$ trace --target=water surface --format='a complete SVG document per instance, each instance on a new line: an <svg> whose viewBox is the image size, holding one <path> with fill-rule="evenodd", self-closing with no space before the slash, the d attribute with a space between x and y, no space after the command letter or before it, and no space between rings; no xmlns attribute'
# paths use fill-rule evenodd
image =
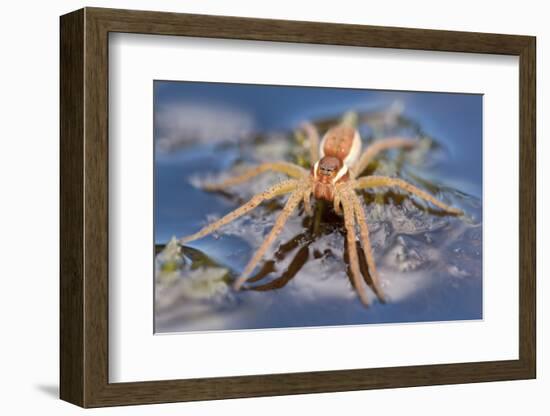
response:
<svg viewBox="0 0 550 416"><path fill-rule="evenodd" d="M212 235L180 247L172 244L157 257L155 312L155 331L160 332L200 331L480 319L482 315L482 164L482 95L428 93L156 81L155 86L155 242L159 251L174 237L182 237L233 210L253 195L284 177L277 174L265 174L247 184L234 187L223 193L205 193L200 184L225 178L234 170L265 161L286 160L308 166L307 144L294 130L305 120L316 123L321 133L351 110L359 115L359 126L364 145L394 135L418 138L423 145L411 152L388 152L370 166L367 172L403 178L467 212L463 218L448 216L403 193L385 189L364 193L371 240L383 287L390 301L382 305L369 290L372 305L367 309L361 304L350 282L346 258L345 235L341 219L328 207L317 206L316 219L307 217L301 209L295 213L256 271L248 291L234 292L230 287L272 226L286 198L282 197L260 207Z"/></svg>

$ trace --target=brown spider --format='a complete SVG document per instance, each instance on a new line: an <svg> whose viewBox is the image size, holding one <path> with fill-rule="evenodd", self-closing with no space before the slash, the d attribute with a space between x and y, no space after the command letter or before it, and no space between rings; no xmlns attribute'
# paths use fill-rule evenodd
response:
<svg viewBox="0 0 550 416"><path fill-rule="evenodd" d="M358 224L362 246L373 285L374 292L381 301L385 301L384 295L381 289L369 237L369 232L362 200L356 195L356 190L383 187L395 187L410 193L453 215L462 215L462 211L445 204L426 192L399 178L372 175L359 177L376 155L385 150L396 148L410 148L417 144L416 140L396 137L378 141L368 147L361 155L361 139L357 130L344 124L328 129L319 146L319 136L315 127L307 122L302 127L309 139L311 160L315 162L309 171L293 163L283 162L264 163L241 174L217 184L207 184L204 189L215 191L244 182L266 171L280 172L291 177L252 197L248 202L192 235L179 239L180 244L201 238L254 209L263 202L280 195L290 193L288 200L270 232L246 266L240 277L234 282L234 289L239 290L249 277L300 202L303 201L305 214L312 215L311 195L318 199L332 202L336 213L343 214L346 231L352 280L362 303L367 306L369 302L361 275L356 244L356 234L355 225Z"/></svg>

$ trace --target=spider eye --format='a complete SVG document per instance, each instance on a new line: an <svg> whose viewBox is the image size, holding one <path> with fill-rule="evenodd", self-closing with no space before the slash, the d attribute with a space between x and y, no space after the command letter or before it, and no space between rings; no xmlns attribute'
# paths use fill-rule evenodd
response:
<svg viewBox="0 0 550 416"><path fill-rule="evenodd" d="M332 177L339 170L341 166L341 162L337 158L333 157L324 157L319 163L318 168L318 172L321 176Z"/></svg>
<svg viewBox="0 0 550 416"><path fill-rule="evenodd" d="M322 175L329 176L335 171L335 169L331 167L321 167L320 170L320 172Z"/></svg>

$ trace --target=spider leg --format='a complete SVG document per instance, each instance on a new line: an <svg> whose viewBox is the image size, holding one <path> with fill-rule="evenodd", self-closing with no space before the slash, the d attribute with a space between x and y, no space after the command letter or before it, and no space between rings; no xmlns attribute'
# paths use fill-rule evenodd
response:
<svg viewBox="0 0 550 416"><path fill-rule="evenodd" d="M336 192L334 196L333 205L335 213L339 215L342 215L341 204L341 200L340 193Z"/></svg>
<svg viewBox="0 0 550 416"><path fill-rule="evenodd" d="M379 176L368 176L360 178L355 181L355 188L358 189L380 187L397 187L431 203L435 206L450 214L457 215L462 215L464 211L450 206L440 201L430 194L423 190L401 179Z"/></svg>
<svg viewBox="0 0 550 416"><path fill-rule="evenodd" d="M206 226L196 233L186 237L180 238L179 243L181 244L201 238L211 233L221 227L231 222L241 216L254 209L264 201L292 191L298 186L299 181L292 179L280 182L264 192L261 193L254 196L246 203L213 223Z"/></svg>
<svg viewBox="0 0 550 416"><path fill-rule="evenodd" d="M351 169L351 174L352 178L356 178L358 176L365 170L376 155L383 151L396 148L409 148L413 147L417 144L417 140L404 138L394 137L396 138L390 138L378 141L368 146L361 156Z"/></svg>
<svg viewBox="0 0 550 416"><path fill-rule="evenodd" d="M246 266L240 277L234 282L234 289L238 291L250 275L265 253L279 234L287 221L299 203L303 198L303 188L299 188L291 194L282 211L277 218L273 227L268 235Z"/></svg>
<svg viewBox="0 0 550 416"><path fill-rule="evenodd" d="M239 175L227 179L219 183L209 183L204 185L203 188L210 191L220 190L230 186L236 185L247 181L258 175L267 171L270 171L282 173L294 178L298 179L309 173L306 170L299 166L288 162L272 162L264 163L249 169Z"/></svg>
<svg viewBox="0 0 550 416"><path fill-rule="evenodd" d="M304 208L306 215L311 216L313 215L313 212L311 204L311 199L312 189L310 185L304 192L303 198Z"/></svg>
<svg viewBox="0 0 550 416"><path fill-rule="evenodd" d="M380 282L378 273L374 259L369 237L369 232L363 205L355 193L351 193L352 200L357 221L359 225L361 241L364 254L367 262L368 270L372 280L374 290L379 299L383 302L385 302L385 296L380 287Z"/></svg>
<svg viewBox="0 0 550 416"><path fill-rule="evenodd" d="M305 133L308 139L310 150L310 159L311 157L310 163L312 167L319 159L319 145L320 141L319 134L316 128L313 124L308 122L304 122L300 127Z"/></svg>
<svg viewBox="0 0 550 416"><path fill-rule="evenodd" d="M356 243L354 207L353 206L352 197L353 190L348 187L344 187L340 189L341 197L341 203L343 208L347 242L349 260L353 282L356 290L362 303L367 307L369 304L369 300L365 291L364 282L362 278L360 269Z"/></svg>

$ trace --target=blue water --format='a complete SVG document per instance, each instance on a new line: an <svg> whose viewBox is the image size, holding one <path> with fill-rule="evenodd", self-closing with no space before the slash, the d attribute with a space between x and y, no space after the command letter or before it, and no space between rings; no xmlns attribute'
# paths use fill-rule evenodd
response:
<svg viewBox="0 0 550 416"><path fill-rule="evenodd" d="M420 210L409 202L399 203L391 196L387 204L367 207L376 260L390 303L381 304L375 300L368 310L361 305L346 275L345 263L340 257L343 241L337 229L330 229L309 245L303 243L274 263L275 270L264 278L268 282L280 277L300 248L309 253L307 260L288 284L278 290L235 292L230 290L219 296L195 298L187 293L177 297L167 286L157 300L156 331L163 332L309 326L475 319L482 318L481 237L482 159L482 95L466 94L246 85L238 84L156 81L154 85L155 140L155 242L160 245L166 244L172 236L181 237L196 231L208 222L229 212L268 183L277 182L277 177L260 178L249 186L224 194L206 192L196 185L202 180L225 174L241 161L249 163L287 158L294 146L292 132L304 119L323 125L323 120L334 119L351 110L363 114L386 114L398 108L400 124L380 127L360 125L364 139L381 139L394 133L414 136L404 123L411 122L437 144L421 164L406 161L398 175L420 186L417 177L436 185L442 198L466 211L466 219L432 215ZM188 244L234 276L238 275L271 225L278 211L258 208L256 212L216 234ZM278 245L304 230L303 213L297 213L265 261L272 260ZM184 283L193 262L186 256L186 266L177 277ZM328 247L327 256L316 259L312 253ZM392 153L387 163L392 166Z"/></svg>

